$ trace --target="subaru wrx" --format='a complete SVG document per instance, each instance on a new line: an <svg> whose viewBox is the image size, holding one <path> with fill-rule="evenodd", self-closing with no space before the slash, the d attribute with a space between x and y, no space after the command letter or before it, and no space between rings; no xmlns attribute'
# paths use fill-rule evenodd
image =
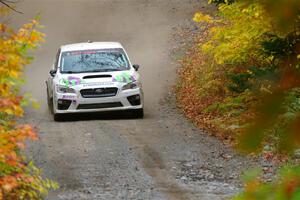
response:
<svg viewBox="0 0 300 200"><path fill-rule="evenodd" d="M68 113L77 113L128 110L139 118L143 118L143 92L139 72L138 74L139 65L132 65L126 52L120 43L114 42L88 42L86 43L81 43L65 45L60 47L57 53L55 61L46 82L47 90L47 99L49 107L53 114L55 121L61 119L62 115Z"/></svg>

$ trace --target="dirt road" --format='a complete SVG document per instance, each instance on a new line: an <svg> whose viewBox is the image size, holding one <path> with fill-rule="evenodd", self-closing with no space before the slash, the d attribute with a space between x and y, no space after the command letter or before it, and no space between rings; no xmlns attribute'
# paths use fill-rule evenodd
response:
<svg viewBox="0 0 300 200"><path fill-rule="evenodd" d="M237 182L240 169L246 164L228 148L223 145L214 138L210 137L198 130L175 109L171 100L165 100L176 77L176 66L169 56L173 27L192 18L193 14L206 1L191 0L56 0L26 0L19 3L17 8L25 14L16 16L14 21L20 23L40 12L42 17L42 24L46 26L43 31L47 34L46 41L36 55L36 59L32 65L26 72L27 83L24 90L31 93L41 104L41 108L37 110L28 109L25 121L36 125L40 130L41 141L30 146L34 161L44 170L45 175L59 182L62 187L57 191L51 192L48 199L55 200L108 200L113 199L169 200L202 199L218 200L238 192ZM47 110L45 81L57 50L61 44L80 42L89 40L98 41L120 41L126 48L133 62L141 65L146 107L144 120L129 119L119 114L76 117L66 122L55 123Z"/></svg>

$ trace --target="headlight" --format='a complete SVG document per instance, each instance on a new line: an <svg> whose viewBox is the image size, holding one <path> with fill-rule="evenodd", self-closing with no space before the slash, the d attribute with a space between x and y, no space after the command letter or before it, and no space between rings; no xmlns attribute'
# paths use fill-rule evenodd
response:
<svg viewBox="0 0 300 200"><path fill-rule="evenodd" d="M57 92L60 93L76 93L74 89L69 87L58 85L57 86Z"/></svg>
<svg viewBox="0 0 300 200"><path fill-rule="evenodd" d="M122 87L122 90L134 89L139 88L141 87L141 83L137 81L133 82L127 84Z"/></svg>

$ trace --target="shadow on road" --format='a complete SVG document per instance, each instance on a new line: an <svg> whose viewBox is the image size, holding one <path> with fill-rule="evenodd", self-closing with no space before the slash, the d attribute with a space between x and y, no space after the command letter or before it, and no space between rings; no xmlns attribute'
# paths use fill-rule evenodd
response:
<svg viewBox="0 0 300 200"><path fill-rule="evenodd" d="M135 120L139 119L134 116L134 114L128 111L111 111L107 112L103 112L89 113L84 113L68 114L64 114L59 121L60 122L67 122L80 121L99 120Z"/></svg>

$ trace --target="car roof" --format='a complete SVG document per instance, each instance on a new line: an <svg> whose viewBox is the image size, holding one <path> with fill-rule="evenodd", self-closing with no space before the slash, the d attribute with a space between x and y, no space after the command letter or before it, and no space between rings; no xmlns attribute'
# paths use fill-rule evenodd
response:
<svg viewBox="0 0 300 200"><path fill-rule="evenodd" d="M69 44L61 46L61 50L62 52L71 51L87 50L96 49L110 49L123 48L121 44L117 42L87 42L85 43L79 43Z"/></svg>

